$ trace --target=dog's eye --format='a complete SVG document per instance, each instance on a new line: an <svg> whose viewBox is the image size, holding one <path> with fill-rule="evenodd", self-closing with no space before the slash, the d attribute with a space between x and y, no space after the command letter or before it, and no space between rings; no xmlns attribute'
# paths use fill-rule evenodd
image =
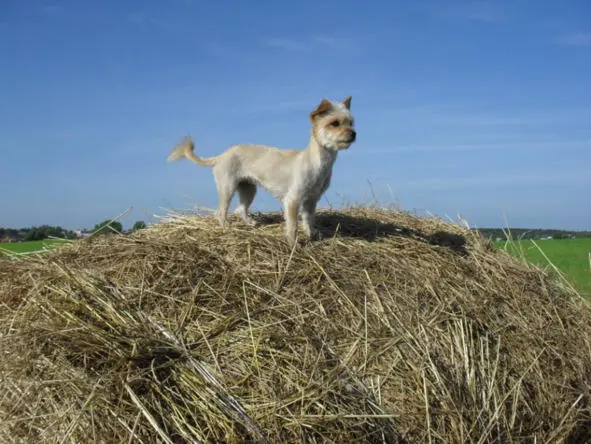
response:
<svg viewBox="0 0 591 444"><path fill-rule="evenodd" d="M339 121L334 121L329 124L334 127L338 127L340 123Z"/></svg>

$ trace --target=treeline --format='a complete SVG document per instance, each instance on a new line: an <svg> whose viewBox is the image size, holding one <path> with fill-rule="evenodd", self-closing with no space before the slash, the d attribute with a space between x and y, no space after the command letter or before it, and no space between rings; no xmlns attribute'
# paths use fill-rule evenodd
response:
<svg viewBox="0 0 591 444"><path fill-rule="evenodd" d="M8 240L13 242L28 241L35 241L44 240L50 238L74 239L78 236L74 230L65 229L59 226L43 225L17 229L13 228L6 228L0 227L0 241ZM100 234L104 234L125 233L120 222L107 220L93 226L93 230L81 230L82 233L98 232ZM138 220L128 232L132 232L141 229L146 228L145 222Z"/></svg>
<svg viewBox="0 0 591 444"><path fill-rule="evenodd" d="M68 230L58 226L43 225L36 227L37 226L19 229L5 228L0 228L0 239L9 238L13 241L34 241L43 240L52 237L71 239L77 238L75 234L72 230Z"/></svg>
<svg viewBox="0 0 591 444"><path fill-rule="evenodd" d="M500 239L504 241L509 233L513 240L525 239L527 240L531 239L535 240L548 238L557 239L580 238L591 238L591 231L574 231L550 229L533 229L513 228L509 230L505 230L498 228L483 228L475 230L482 234L485 238L493 240Z"/></svg>
<svg viewBox="0 0 591 444"><path fill-rule="evenodd" d="M125 233L122 226L121 222L115 221L106 220L96 225L95 225L92 231L101 234ZM144 221L136 221L130 230L126 231L129 233L146 228L147 226Z"/></svg>

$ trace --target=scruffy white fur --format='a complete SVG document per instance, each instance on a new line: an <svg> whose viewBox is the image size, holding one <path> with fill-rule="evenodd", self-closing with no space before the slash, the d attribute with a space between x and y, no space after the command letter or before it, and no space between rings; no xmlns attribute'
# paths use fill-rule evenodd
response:
<svg viewBox="0 0 591 444"><path fill-rule="evenodd" d="M226 226L228 208L234 194L238 191L240 204L236 211L248 223L255 224L248 211L256 193L257 185L262 186L283 203L286 222L285 229L288 242L293 246L297 236L297 220L298 212L301 206L304 229L307 237L315 236L314 219L317 203L330 184L333 166L339 150L346 149L355 141L356 135L353 118L350 111L351 96L341 102L335 103L324 99L309 116L312 124L311 138L307 148L303 150L282 150L262 145L234 145L216 157L202 158L194 154L194 144L191 138L187 138L169 154L168 161L174 161L185 157L202 166L213 166L213 172L218 191L219 205L217 214L222 227Z"/></svg>

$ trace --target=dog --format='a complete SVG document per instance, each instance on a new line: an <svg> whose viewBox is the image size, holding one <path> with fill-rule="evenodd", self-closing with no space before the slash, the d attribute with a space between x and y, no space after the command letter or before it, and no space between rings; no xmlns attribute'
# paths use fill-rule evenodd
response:
<svg viewBox="0 0 591 444"><path fill-rule="evenodd" d="M298 224L298 214L301 207L304 232L309 239L316 237L317 231L314 226L315 214L318 201L330 185L333 167L339 151L348 149L356 139L353 117L351 113L351 95L339 103L324 99L309 115L311 126L311 136L307 148L303 150L288 150L262 145L243 144L232 146L217 156L205 158L197 156L194 152L194 141L188 136L172 150L167 160L174 161L186 158L199 165L212 167L219 198L217 213L218 220L222 228L226 228L229 205L235 193L239 194L239 205L236 210L243 220L252 225L257 224L249 214L249 208L253 201L257 190L257 186L261 186L282 202L284 208L285 234L289 245L293 247L297 240Z"/></svg>

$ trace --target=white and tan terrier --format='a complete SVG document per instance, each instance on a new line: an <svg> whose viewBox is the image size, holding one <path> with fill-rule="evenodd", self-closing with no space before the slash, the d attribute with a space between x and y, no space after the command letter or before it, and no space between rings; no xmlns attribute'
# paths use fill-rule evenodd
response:
<svg viewBox="0 0 591 444"><path fill-rule="evenodd" d="M247 223L255 224L248 211L257 191L257 185L263 187L283 203L286 223L285 227L288 243L293 246L296 240L298 228L298 212L301 206L305 233L310 238L315 236L314 220L317 203L330 184L333 166L339 150L347 149L355 140L354 120L350 112L351 96L341 102L334 103L325 99L309 115L312 125L311 137L307 148L303 150L281 150L277 148L261 145L234 145L215 157L201 158L194 153L194 143L190 137L185 138L169 155L168 161L175 161L184 157L200 165L213 167L213 173L218 190L219 204L217 214L221 226L225 228L229 205L236 191L238 192L240 204L236 211Z"/></svg>

